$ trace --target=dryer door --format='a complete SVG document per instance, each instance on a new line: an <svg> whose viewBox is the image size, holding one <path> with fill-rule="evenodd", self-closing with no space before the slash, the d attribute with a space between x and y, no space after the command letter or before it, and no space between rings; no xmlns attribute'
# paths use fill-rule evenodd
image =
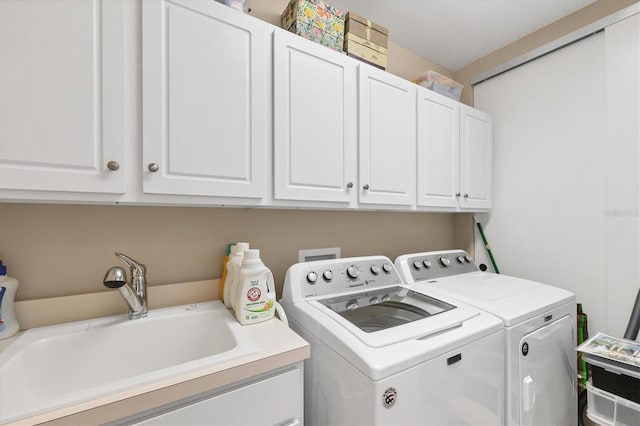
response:
<svg viewBox="0 0 640 426"><path fill-rule="evenodd" d="M575 425L577 420L576 392L575 383L575 345L573 331L574 324L571 316L565 316L523 337L519 344L520 421L520 425Z"/></svg>

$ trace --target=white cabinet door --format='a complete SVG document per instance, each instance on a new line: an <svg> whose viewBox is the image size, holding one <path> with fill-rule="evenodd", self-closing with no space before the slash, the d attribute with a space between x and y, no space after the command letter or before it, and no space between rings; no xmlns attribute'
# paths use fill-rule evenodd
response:
<svg viewBox="0 0 640 426"><path fill-rule="evenodd" d="M489 115L476 109L460 104L460 191L461 195L460 202L460 207L466 209L486 209L491 208L492 198L492 120Z"/></svg>
<svg viewBox="0 0 640 426"><path fill-rule="evenodd" d="M354 202L357 191L356 183L357 111L357 64L353 59L285 31L275 30L274 38L274 198L284 200Z"/></svg>
<svg viewBox="0 0 640 426"><path fill-rule="evenodd" d="M417 202L419 206L434 207L450 207L455 209L458 205L460 192L459 171L459 141L460 103L426 89L418 88L418 116L417 120L418 158L418 168L417 172L418 190Z"/></svg>
<svg viewBox="0 0 640 426"><path fill-rule="evenodd" d="M0 5L0 188L7 189L113 193L125 193L123 117L124 87L124 30L122 1L67 1L1 0Z"/></svg>
<svg viewBox="0 0 640 426"><path fill-rule="evenodd" d="M143 134L143 189L145 193L261 198L265 196L267 184L266 151L270 138L268 133L269 105L269 32L267 24L213 1L158 0L142 2Z"/></svg>
<svg viewBox="0 0 640 426"><path fill-rule="evenodd" d="M174 425L178 426L187 425L219 425L224 426L239 425L280 425L297 426L302 425L303 417L303 380L301 368L296 369L208 398L184 406L180 408L169 410L162 414L152 415L144 420L133 423L137 425Z"/></svg>
<svg viewBox="0 0 640 426"><path fill-rule="evenodd" d="M386 204L410 206L415 204L416 178L416 85L408 81L362 63L359 67L359 178L358 199L360 204Z"/></svg>

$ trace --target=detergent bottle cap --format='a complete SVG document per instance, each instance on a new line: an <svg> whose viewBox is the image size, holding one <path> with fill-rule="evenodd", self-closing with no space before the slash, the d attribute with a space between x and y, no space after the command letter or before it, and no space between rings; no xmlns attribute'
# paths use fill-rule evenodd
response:
<svg viewBox="0 0 640 426"><path fill-rule="evenodd" d="M244 259L249 261L258 259L259 261L260 257L260 250L258 249L250 249L245 251Z"/></svg>
<svg viewBox="0 0 640 426"><path fill-rule="evenodd" d="M6 275L7 274L7 270L6 265L3 264L2 260L0 260L0 276Z"/></svg>
<svg viewBox="0 0 640 426"><path fill-rule="evenodd" d="M249 244L245 242L237 242L232 248L232 255L235 254L235 255L242 254L247 250L249 249Z"/></svg>

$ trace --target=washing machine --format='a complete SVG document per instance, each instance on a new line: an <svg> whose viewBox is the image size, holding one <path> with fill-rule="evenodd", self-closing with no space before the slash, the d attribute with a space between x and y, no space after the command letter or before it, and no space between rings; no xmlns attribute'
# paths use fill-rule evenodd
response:
<svg viewBox="0 0 640 426"><path fill-rule="evenodd" d="M506 425L573 425L577 424L576 355L576 303L574 294L566 290L536 282L513 277L480 271L469 255L460 249L409 254L398 257L394 263L403 279L409 283L420 284L423 291L444 295L497 316L503 320L505 335L505 409Z"/></svg>
<svg viewBox="0 0 640 426"><path fill-rule="evenodd" d="M499 318L445 296L433 297L421 286L404 284L392 262L384 256L373 256L314 261L293 265L287 270L281 302L292 328L310 343L311 357L304 363L305 423L311 425L497 425L504 422L504 331Z"/></svg>

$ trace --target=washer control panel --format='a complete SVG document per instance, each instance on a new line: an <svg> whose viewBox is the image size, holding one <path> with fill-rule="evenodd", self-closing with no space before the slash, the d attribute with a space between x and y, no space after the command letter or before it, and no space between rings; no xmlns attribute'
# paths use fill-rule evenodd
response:
<svg viewBox="0 0 640 426"><path fill-rule="evenodd" d="M297 281L301 288L301 295L305 298L337 293L349 293L362 289L368 289L402 284L401 278L390 260L382 255L373 257L345 258L299 264Z"/></svg>
<svg viewBox="0 0 640 426"><path fill-rule="evenodd" d="M442 277L472 272L479 270L472 258L464 251L431 252L412 255L408 255L407 262L412 278L416 282L436 279Z"/></svg>

